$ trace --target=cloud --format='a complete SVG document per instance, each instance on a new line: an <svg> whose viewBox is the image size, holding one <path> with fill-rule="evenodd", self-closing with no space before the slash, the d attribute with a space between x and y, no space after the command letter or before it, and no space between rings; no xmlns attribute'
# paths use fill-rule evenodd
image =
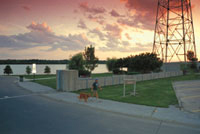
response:
<svg viewBox="0 0 200 134"><path fill-rule="evenodd" d="M30 30L30 32L22 34L7 36L0 35L0 47L5 48L7 48L15 50L19 50L36 47L40 47L45 46L50 47L47 51L52 51L57 49L68 50L83 50L86 45L93 44L93 42L89 41L86 35L84 34L73 34L75 35L70 34L67 36L58 36L53 33L50 29L52 29L45 23L40 24L38 23L33 23L26 27Z"/></svg>
<svg viewBox="0 0 200 134"><path fill-rule="evenodd" d="M105 22L105 18L104 17L100 15L98 16L94 16L90 14L90 15L87 16L88 19L98 23L101 25L103 25Z"/></svg>
<svg viewBox="0 0 200 134"><path fill-rule="evenodd" d="M88 2L83 2L79 4L80 9L84 11L85 12L87 12L95 15L100 14L102 14L106 12L106 9L102 7L89 7Z"/></svg>
<svg viewBox="0 0 200 134"><path fill-rule="evenodd" d="M128 33L125 33L126 38L129 40L131 40L132 39Z"/></svg>
<svg viewBox="0 0 200 134"><path fill-rule="evenodd" d="M43 22L42 24L37 23L33 21L29 26L26 27L31 30L45 32L50 33L51 32L51 28L45 23L47 22Z"/></svg>
<svg viewBox="0 0 200 134"><path fill-rule="evenodd" d="M122 29L116 24L106 24L105 28L103 29L108 32L106 33L114 37L121 38Z"/></svg>
<svg viewBox="0 0 200 134"><path fill-rule="evenodd" d="M32 9L28 6L22 6L23 9L27 11L30 11Z"/></svg>
<svg viewBox="0 0 200 134"><path fill-rule="evenodd" d="M105 20L104 16L105 16L107 11L106 10L104 7L98 7L90 6L89 7L88 2L83 2L79 4L80 14L81 12L84 16L85 17L88 19L101 25L105 24Z"/></svg>
<svg viewBox="0 0 200 134"><path fill-rule="evenodd" d="M127 25L132 27L136 27L149 30L153 30L154 28L156 17L157 1L153 0L121 0L121 2L125 2L125 6L128 8L129 12L133 14L124 19L119 19L118 22L119 23L123 25Z"/></svg>
<svg viewBox="0 0 200 134"><path fill-rule="evenodd" d="M85 23L81 18L78 23L77 27L83 29L87 29L87 27Z"/></svg>
<svg viewBox="0 0 200 134"><path fill-rule="evenodd" d="M123 17L123 15L120 15L117 11L116 12L113 8L112 11L109 12L111 16L116 17Z"/></svg>
<svg viewBox="0 0 200 134"><path fill-rule="evenodd" d="M91 30L88 32L94 34L98 36L100 40L105 40L105 34L101 32L102 31L98 28L96 28Z"/></svg>
<svg viewBox="0 0 200 134"><path fill-rule="evenodd" d="M138 52L142 52L146 51L147 53L147 51L151 52L152 48L152 44L151 43L142 45L142 44L137 43L135 44L131 44L131 43L127 41L122 41L118 40L116 41L109 41L106 45L106 46L98 48L100 49L98 50L105 51L114 51L118 52L116 51L125 52L133 52L131 53ZM119 45L120 44L122 45Z"/></svg>

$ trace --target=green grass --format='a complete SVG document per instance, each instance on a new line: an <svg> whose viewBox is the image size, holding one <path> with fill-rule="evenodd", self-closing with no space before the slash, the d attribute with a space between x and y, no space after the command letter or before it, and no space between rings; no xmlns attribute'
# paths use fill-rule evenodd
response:
<svg viewBox="0 0 200 134"><path fill-rule="evenodd" d="M167 78L152 80L145 81L139 82L137 84L137 88L136 90L138 94L135 96L131 96L130 93L131 93L133 89L133 85L128 85L126 91L126 97L122 97L123 93L123 85L119 85L103 87L103 91L99 91L99 97L103 99L113 100L116 101L128 103L138 104L150 106L163 107L167 107L170 105L174 105L178 104L178 102L174 91L172 86L172 82L176 81L191 80L200 79L200 75L191 74L191 75L182 76ZM85 92L90 93L91 93L90 89L83 89L85 90L76 91L75 93Z"/></svg>
<svg viewBox="0 0 200 134"><path fill-rule="evenodd" d="M123 93L123 85L119 85L109 86L103 87L103 91L99 91L99 97L103 99L113 100L116 101L128 103L144 105L150 106L163 107L167 107L170 105L174 105L178 104L178 102L174 91L172 86L172 82L176 81L193 80L199 79L200 81L200 75L199 75L192 73L192 74L181 76L166 78L152 80L137 82L137 90L136 88L137 95L135 96L131 96L130 93L131 93L133 89L133 85L127 85L126 92L126 97L122 97ZM34 82L44 85L48 86L52 88L56 89L56 78L52 79L37 80ZM96 74L91 77L102 77L109 76L112 74ZM91 93L90 89L85 89L78 91L74 92L74 93L78 93L82 92ZM35 77L37 78L41 78L48 77L56 76L54 75L39 75Z"/></svg>
<svg viewBox="0 0 200 134"><path fill-rule="evenodd" d="M52 79L37 80L33 81L36 82L36 83L50 87L54 89L56 89L56 78L54 78Z"/></svg>
<svg viewBox="0 0 200 134"><path fill-rule="evenodd" d="M35 79L40 78L45 78L52 77L56 77L56 75L54 74L45 75L47 74L42 74L40 75L35 75ZM34 75L22 75L27 79L34 79Z"/></svg>
<svg viewBox="0 0 200 134"><path fill-rule="evenodd" d="M32 82L36 82L36 83L50 87L54 89L56 89L56 79L56 75L54 74L48 74L50 75L42 74L37 74L39 75L35 75L35 79L37 79L34 81ZM34 79L34 75L22 75L27 79ZM38 79L39 78L49 78L51 79L36 80ZM55 78L51 78L52 77L55 77Z"/></svg>
<svg viewBox="0 0 200 134"><path fill-rule="evenodd" d="M91 74L92 79L93 78L100 77L106 77L114 75L111 73L97 73L95 74Z"/></svg>

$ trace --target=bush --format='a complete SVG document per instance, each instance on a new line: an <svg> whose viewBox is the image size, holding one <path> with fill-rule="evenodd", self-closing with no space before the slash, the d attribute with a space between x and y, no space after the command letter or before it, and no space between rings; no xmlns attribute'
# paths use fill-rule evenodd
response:
<svg viewBox="0 0 200 134"><path fill-rule="evenodd" d="M31 74L31 70L33 70L29 67L31 66L27 66L26 68L26 72L29 76Z"/></svg>
<svg viewBox="0 0 200 134"><path fill-rule="evenodd" d="M79 70L79 77L90 77L91 76L91 72L86 70Z"/></svg>
<svg viewBox="0 0 200 134"><path fill-rule="evenodd" d="M4 74L5 74L9 75L13 73L12 68L11 69L10 65L6 65L6 67L4 69Z"/></svg>
<svg viewBox="0 0 200 134"><path fill-rule="evenodd" d="M118 69L114 69L113 72L113 74L119 74L117 75L122 74L126 74L127 72L123 70Z"/></svg>
<svg viewBox="0 0 200 134"><path fill-rule="evenodd" d="M80 71L81 70L85 70L85 66L84 68L85 62L83 56L83 54L81 53L79 53L75 55L70 59L68 68L70 69L79 70Z"/></svg>
<svg viewBox="0 0 200 134"><path fill-rule="evenodd" d="M141 74L139 72L127 72L127 75L132 75Z"/></svg>
<svg viewBox="0 0 200 134"><path fill-rule="evenodd" d="M51 70L49 66L46 66L44 70L44 73L49 74L51 73Z"/></svg>
<svg viewBox="0 0 200 134"><path fill-rule="evenodd" d="M117 69L115 63L116 65L117 59L115 58L111 58L113 59L108 58L106 62L106 66L109 72L110 70L110 72ZM119 69L119 68L118 67L118 69Z"/></svg>
<svg viewBox="0 0 200 134"><path fill-rule="evenodd" d="M146 73L154 71L159 70L163 63L158 57L157 59L157 55L153 53L144 53L137 55L133 57L131 57L128 67L128 70L131 71L137 72Z"/></svg>

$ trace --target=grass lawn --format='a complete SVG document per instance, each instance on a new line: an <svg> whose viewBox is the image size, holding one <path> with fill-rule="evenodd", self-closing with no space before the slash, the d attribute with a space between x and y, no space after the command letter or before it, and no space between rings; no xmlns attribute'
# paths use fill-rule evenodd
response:
<svg viewBox="0 0 200 134"><path fill-rule="evenodd" d="M106 77L114 75L111 73L97 73L95 74L91 74L92 79L93 78L98 77Z"/></svg>
<svg viewBox="0 0 200 134"><path fill-rule="evenodd" d="M139 104L143 105L161 107L168 107L169 105L173 105L178 104L178 102L174 91L172 86L172 82L176 81L191 80L200 79L200 75L190 74L191 75L182 76L167 78L138 82L136 92L139 93L135 96L131 96L130 93L133 89L132 85L127 86L126 91L126 97L122 97L123 93L123 85L119 85L103 87L103 91L99 91L99 97L103 99L113 100L128 103ZM90 89L83 89L85 90L76 91L75 93L85 92L90 93L91 93Z"/></svg>
<svg viewBox="0 0 200 134"><path fill-rule="evenodd" d="M170 105L174 105L178 104L178 102L174 91L172 86L172 82L176 81L193 80L199 79L200 81L200 75L194 74L195 73L187 75L167 78L166 78L151 80L138 82L137 85L136 92L139 93L135 96L131 96L130 93L133 89L133 85L127 85L126 92L126 97L122 97L123 93L123 85L119 85L109 86L103 87L103 91L99 91L99 97L103 99L113 100L121 102L137 104L150 106L163 107L167 107ZM37 80L34 82L51 87L55 89L56 87L56 77L52 79ZM73 93L78 93L82 92L91 93L90 89L83 89L85 90L76 91ZM42 75L40 76L36 76L36 78L40 78L56 76L54 75ZM98 77L102 76L103 77L107 75L112 75L110 74L97 74L99 75L94 75L91 77Z"/></svg>
<svg viewBox="0 0 200 134"><path fill-rule="evenodd" d="M33 81L36 82L36 83L50 87L54 89L56 89L56 78L54 78L52 79L37 80Z"/></svg>
<svg viewBox="0 0 200 134"><path fill-rule="evenodd" d="M35 75L35 79L42 78L55 77L57 76L55 74L51 74L45 75L47 74L42 74L40 75ZM34 75L22 75L27 79L34 79Z"/></svg>

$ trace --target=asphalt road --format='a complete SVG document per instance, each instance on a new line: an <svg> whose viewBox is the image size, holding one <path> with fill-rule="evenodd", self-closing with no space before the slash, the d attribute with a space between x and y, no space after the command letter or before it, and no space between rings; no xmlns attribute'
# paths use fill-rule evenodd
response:
<svg viewBox="0 0 200 134"><path fill-rule="evenodd" d="M200 129L192 127L158 121L146 119L137 118L118 114L102 111L95 109L78 105L56 101L45 98L38 95L34 95L18 86L15 82L16 79L12 77L0 77L0 134L200 134Z"/></svg>

